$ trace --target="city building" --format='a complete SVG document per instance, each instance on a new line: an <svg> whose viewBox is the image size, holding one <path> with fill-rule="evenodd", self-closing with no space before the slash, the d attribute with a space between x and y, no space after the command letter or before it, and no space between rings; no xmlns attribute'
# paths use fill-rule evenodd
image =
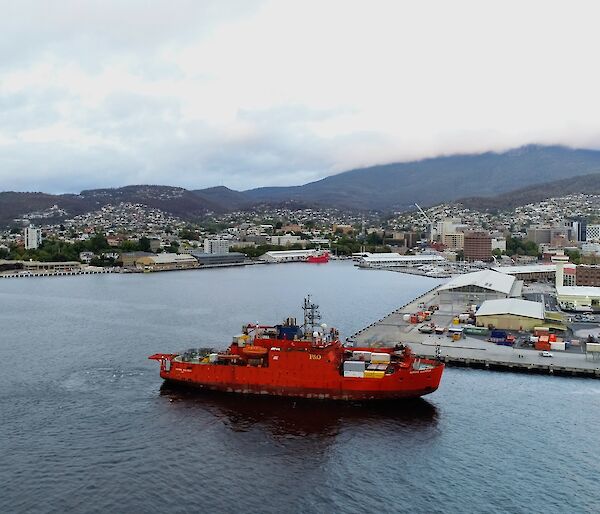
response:
<svg viewBox="0 0 600 514"><path fill-rule="evenodd" d="M567 284L565 280L565 285L589 286L596 287L600 287L600 266L596 265L578 265L576 268L576 284ZM565 269L565 275L566 273L566 267Z"/></svg>
<svg viewBox="0 0 600 514"><path fill-rule="evenodd" d="M276 235L270 236L270 242L272 245L283 246L290 246L293 244L302 244L303 242L300 236L285 234L283 235Z"/></svg>
<svg viewBox="0 0 600 514"><path fill-rule="evenodd" d="M586 230L586 241L596 242L600 242L600 225L596 224L594 225L587 225Z"/></svg>
<svg viewBox="0 0 600 514"><path fill-rule="evenodd" d="M41 244L42 238L41 229L35 228L31 225L25 229L24 233L25 245L25 249L37 249Z"/></svg>
<svg viewBox="0 0 600 514"><path fill-rule="evenodd" d="M464 259L471 262L478 261L488 262L492 260L492 246L490 233L485 232L468 232L464 234L464 245L463 249L464 255Z"/></svg>
<svg viewBox="0 0 600 514"><path fill-rule="evenodd" d="M521 296L523 282L510 275L487 269L481 271L459 275L453 278L445 284L439 287L437 291L438 299L440 303L451 303L456 302L476 304L480 304L485 300L517 297Z"/></svg>
<svg viewBox="0 0 600 514"><path fill-rule="evenodd" d="M514 298L485 300L475 314L477 325L482 326L492 326L499 329L518 330L523 330L528 331L538 326L542 325L545 319L543 303Z"/></svg>
<svg viewBox="0 0 600 514"><path fill-rule="evenodd" d="M587 219L580 217L572 219L571 224L573 231L573 238L580 242L586 240Z"/></svg>
<svg viewBox="0 0 600 514"><path fill-rule="evenodd" d="M229 252L229 249L232 244L231 240L221 239L210 239L206 238L203 243L204 247L204 253L209 254L225 254Z"/></svg>
<svg viewBox="0 0 600 514"><path fill-rule="evenodd" d="M577 270L578 266L571 264L565 264L563 268L563 286L590 285L600 285L600 280L598 284L577 284Z"/></svg>
<svg viewBox="0 0 600 514"><path fill-rule="evenodd" d="M443 235L442 242L446 248L453 250L459 250L464 248L464 233L460 232L453 233L446 233Z"/></svg>

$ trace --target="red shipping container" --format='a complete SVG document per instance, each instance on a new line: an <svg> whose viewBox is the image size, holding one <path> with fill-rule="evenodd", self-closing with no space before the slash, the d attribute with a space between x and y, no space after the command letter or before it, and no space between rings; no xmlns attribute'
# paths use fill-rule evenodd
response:
<svg viewBox="0 0 600 514"><path fill-rule="evenodd" d="M551 349L550 344L549 342L542 342L538 340L539 341L535 343L535 349L537 350L544 351L548 351Z"/></svg>
<svg viewBox="0 0 600 514"><path fill-rule="evenodd" d="M549 342L556 342L557 340L556 334L550 334L549 337Z"/></svg>

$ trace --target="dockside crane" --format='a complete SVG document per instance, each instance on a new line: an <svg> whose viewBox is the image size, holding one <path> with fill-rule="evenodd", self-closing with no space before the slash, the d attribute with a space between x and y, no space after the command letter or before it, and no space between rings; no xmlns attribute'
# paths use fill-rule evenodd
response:
<svg viewBox="0 0 600 514"><path fill-rule="evenodd" d="M429 240L430 242L434 242L434 224L421 207L416 203L413 205L415 205L424 218L428 223L429 229Z"/></svg>

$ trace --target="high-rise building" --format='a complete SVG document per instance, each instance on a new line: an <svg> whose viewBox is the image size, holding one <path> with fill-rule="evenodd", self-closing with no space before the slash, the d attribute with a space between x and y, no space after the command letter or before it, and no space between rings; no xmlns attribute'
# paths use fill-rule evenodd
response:
<svg viewBox="0 0 600 514"><path fill-rule="evenodd" d="M467 261L482 261L486 262L492 260L492 246L491 237L488 232L467 232L464 236L464 259Z"/></svg>
<svg viewBox="0 0 600 514"><path fill-rule="evenodd" d="M25 242L25 249L36 249L40 246L42 239L41 229L34 228L31 224L29 227L25 228L24 236Z"/></svg>
<svg viewBox="0 0 600 514"><path fill-rule="evenodd" d="M208 239L208 238L204 240L204 253L211 254L223 254L228 253L231 243L229 240L219 239Z"/></svg>
<svg viewBox="0 0 600 514"><path fill-rule="evenodd" d="M576 217L571 220L571 224L573 231L573 238L577 241L586 241L587 219L582 217Z"/></svg>
<svg viewBox="0 0 600 514"><path fill-rule="evenodd" d="M600 242L600 225L587 225L586 230L586 241L589 241Z"/></svg>

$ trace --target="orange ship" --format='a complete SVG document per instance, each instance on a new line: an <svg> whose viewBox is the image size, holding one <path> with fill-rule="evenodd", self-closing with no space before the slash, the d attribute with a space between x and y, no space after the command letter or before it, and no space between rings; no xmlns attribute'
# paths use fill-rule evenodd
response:
<svg viewBox="0 0 600 514"><path fill-rule="evenodd" d="M440 361L416 358L407 345L399 344L392 347L365 348L347 347L340 341L338 330L317 323L320 319L318 308L308 297L304 302L304 325L298 326L294 318L289 318L281 325L267 326L255 324L244 325L242 334L235 337L226 351L217 352L207 349L191 350L178 354L153 354L149 359L160 361L160 376L167 381L205 389L235 393L343 400L364 400L414 398L434 392L438 387L445 367Z"/></svg>
<svg viewBox="0 0 600 514"><path fill-rule="evenodd" d="M307 257L305 262L312 263L327 263L329 260L329 252L325 251L312 255L310 255Z"/></svg>

